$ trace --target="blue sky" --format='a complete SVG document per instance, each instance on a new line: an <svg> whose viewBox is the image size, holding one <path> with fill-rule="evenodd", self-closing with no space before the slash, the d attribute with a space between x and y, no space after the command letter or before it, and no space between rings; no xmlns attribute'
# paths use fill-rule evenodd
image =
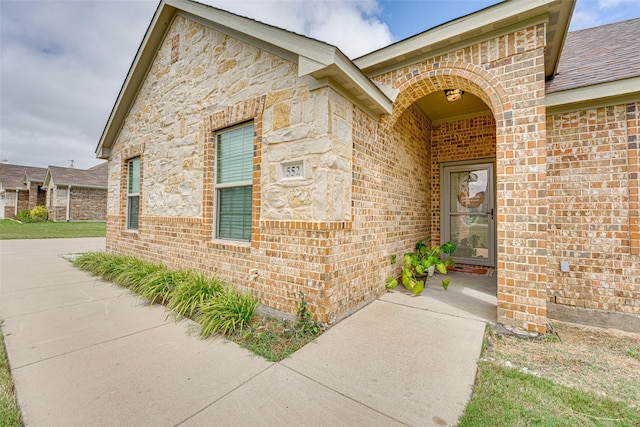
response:
<svg viewBox="0 0 640 427"><path fill-rule="evenodd" d="M124 79L158 3L153 0L0 0L0 160L7 160L11 163L45 167L49 165L68 166L73 158L76 168L88 168L98 163L94 156L94 151ZM426 30L440 24L495 4L494 0L202 0L200 1L331 43L353 58ZM571 25L574 30L640 17L640 0L578 0Z"/></svg>

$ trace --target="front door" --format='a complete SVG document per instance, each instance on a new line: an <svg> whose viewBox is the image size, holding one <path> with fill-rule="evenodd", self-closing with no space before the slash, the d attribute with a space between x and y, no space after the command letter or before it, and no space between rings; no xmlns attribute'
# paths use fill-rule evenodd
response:
<svg viewBox="0 0 640 427"><path fill-rule="evenodd" d="M458 263L488 266L494 266L496 247L494 209L494 164L486 162L480 163L472 163L467 162L443 165L441 172L441 189L442 193L441 202L442 226L441 242L451 241L458 246L453 254L454 260Z"/></svg>

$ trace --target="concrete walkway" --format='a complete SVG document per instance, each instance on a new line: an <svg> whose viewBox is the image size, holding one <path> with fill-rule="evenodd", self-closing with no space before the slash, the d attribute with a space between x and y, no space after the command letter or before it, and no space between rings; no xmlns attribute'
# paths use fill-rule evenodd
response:
<svg viewBox="0 0 640 427"><path fill-rule="evenodd" d="M27 426L303 426L391 426L396 425L433 426L455 425L469 398L481 347L486 316L491 317L489 293L473 290L469 294L450 292L456 283L463 290L457 277L446 294L431 286L422 297L412 297L402 292L389 293L331 328L318 339L279 364L267 362L223 339L198 340L196 327L190 322L173 323L162 306L148 306L127 291L75 269L58 255L104 249L104 239L0 240L0 318L21 408Z"/></svg>

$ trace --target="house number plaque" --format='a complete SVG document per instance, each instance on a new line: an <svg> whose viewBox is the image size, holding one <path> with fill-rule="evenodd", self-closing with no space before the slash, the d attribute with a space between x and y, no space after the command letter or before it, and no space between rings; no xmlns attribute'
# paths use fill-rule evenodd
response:
<svg viewBox="0 0 640 427"><path fill-rule="evenodd" d="M304 177L304 166L303 161L298 161L294 162L285 163L281 164L282 168L282 175L283 179L287 179L302 178Z"/></svg>

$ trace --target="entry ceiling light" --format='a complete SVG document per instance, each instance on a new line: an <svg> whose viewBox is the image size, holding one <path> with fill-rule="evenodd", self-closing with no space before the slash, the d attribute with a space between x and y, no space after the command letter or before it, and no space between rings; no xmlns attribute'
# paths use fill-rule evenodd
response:
<svg viewBox="0 0 640 427"><path fill-rule="evenodd" d="M445 89L444 92L447 99L447 101L454 102L452 101L457 101L461 99L464 93L465 92L459 89Z"/></svg>

